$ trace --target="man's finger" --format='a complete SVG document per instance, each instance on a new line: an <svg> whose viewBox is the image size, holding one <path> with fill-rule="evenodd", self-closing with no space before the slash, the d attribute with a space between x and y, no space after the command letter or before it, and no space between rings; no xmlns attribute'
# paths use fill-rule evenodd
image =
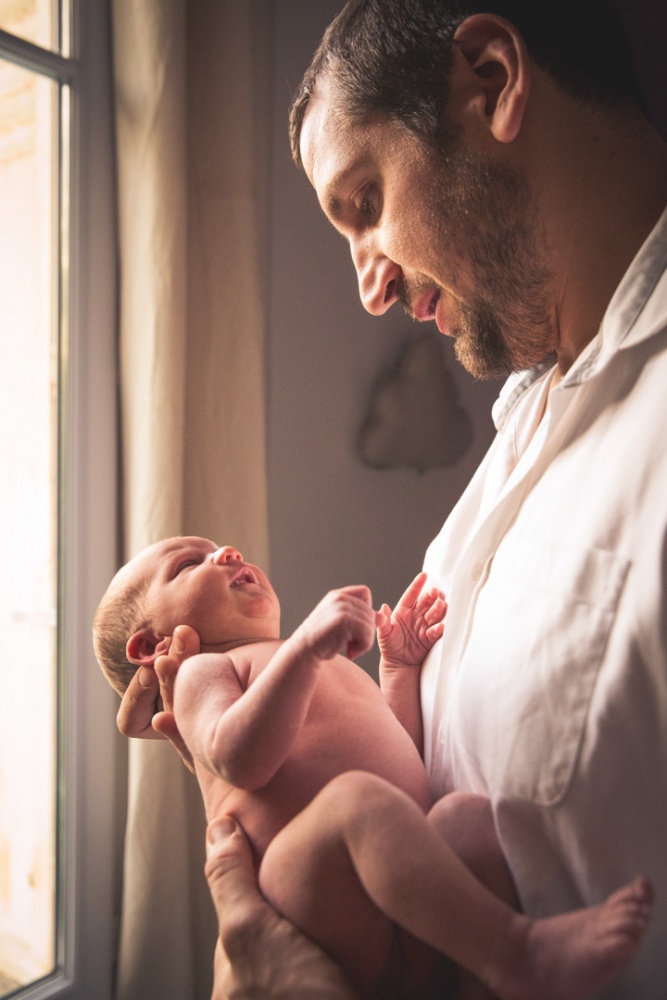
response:
<svg viewBox="0 0 667 1000"><path fill-rule="evenodd" d="M359 1000L357 995L341 971L327 955L273 910L259 892L250 846L239 825L230 817L220 817L210 823L207 832L207 853L206 874L218 917L221 940L216 952L216 986L213 997L261 997L266 1000L288 997L292 1000ZM231 963L226 962L225 952Z"/></svg>
<svg viewBox="0 0 667 1000"><path fill-rule="evenodd" d="M197 654L200 650L200 639L196 630L189 626L185 625L180 625L175 628L170 653L176 656L179 662L183 662L187 658Z"/></svg>
<svg viewBox="0 0 667 1000"><path fill-rule="evenodd" d="M152 729L152 718L156 709L159 695L159 682L154 670L148 667L139 667L131 681L123 697L117 717L117 727L123 735L136 738L162 738Z"/></svg>
<svg viewBox="0 0 667 1000"><path fill-rule="evenodd" d="M193 758L179 731L173 712L169 711L163 711L155 714L152 721L153 727L156 733L170 741L181 757L186 767L194 774L195 770Z"/></svg>
<svg viewBox="0 0 667 1000"><path fill-rule="evenodd" d="M250 845L240 827L231 816L222 816L212 821L207 828L205 872L218 917L220 933L225 950L232 962L236 959L235 950L235 941L246 933L247 929L268 916L277 921L277 914L270 910L266 902L259 892Z"/></svg>

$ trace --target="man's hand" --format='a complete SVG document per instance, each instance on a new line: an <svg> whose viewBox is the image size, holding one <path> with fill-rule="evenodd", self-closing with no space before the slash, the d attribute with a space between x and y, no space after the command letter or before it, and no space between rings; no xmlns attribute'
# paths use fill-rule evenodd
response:
<svg viewBox="0 0 667 1000"><path fill-rule="evenodd" d="M320 659L327 660L342 652L352 659L362 654L372 647L374 641L375 623L375 613L372 607L370 589L365 586L348 586L328 593L294 633L293 640L307 649Z"/></svg>
<svg viewBox="0 0 667 1000"><path fill-rule="evenodd" d="M152 718L157 709L159 694L159 682L154 670L150 667L140 666L129 684L121 702L120 708L117 715L117 727L124 736L135 738L154 739L160 737L152 730Z"/></svg>
<svg viewBox="0 0 667 1000"><path fill-rule="evenodd" d="M327 955L270 907L259 892L250 847L240 828L231 817L222 817L210 823L207 833L207 855L206 874L219 922L220 935L215 954L215 980L212 1000L360 1000L340 970Z"/></svg>
<svg viewBox="0 0 667 1000"><path fill-rule="evenodd" d="M174 691L177 672L182 662L200 652L200 640L196 631L188 626L176 626L168 652L158 657L155 663L155 671L159 681L162 710L155 713L152 722L154 731L169 740L180 755L187 768L194 773L194 763L190 752L181 736L174 715Z"/></svg>
<svg viewBox="0 0 667 1000"><path fill-rule="evenodd" d="M130 683L123 697L117 719L119 731L128 737L148 739L164 738L169 740L182 758L189 770L194 771L192 757L181 736L173 712L173 699L175 679L178 669L184 660L199 652L200 644L198 634L189 626L178 626L175 630L168 653L157 658L154 669L150 667L140 667Z"/></svg>
<svg viewBox="0 0 667 1000"><path fill-rule="evenodd" d="M419 667L435 642L442 636L447 605L443 594L436 587L424 591L427 575L421 572L407 589L393 611L385 603L377 614L377 633L378 643L385 668Z"/></svg>

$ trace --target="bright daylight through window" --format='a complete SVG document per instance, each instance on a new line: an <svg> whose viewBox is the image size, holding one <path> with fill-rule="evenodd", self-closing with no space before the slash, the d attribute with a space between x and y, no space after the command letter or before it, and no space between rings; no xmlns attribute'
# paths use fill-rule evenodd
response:
<svg viewBox="0 0 667 1000"><path fill-rule="evenodd" d="M2 364L0 368L0 451L3 463L2 526L0 532L0 627L3 638L2 695L0 702L0 996L49 975L56 968L58 948L58 627L58 522L59 389L62 352L64 214L61 209L67 138L62 120L68 92L46 61L30 66L30 45L19 46L20 60L11 49L12 39L3 34L0 45L0 83L0 301L2 305ZM0 29L50 53L62 62L62 33L58 0L0 0Z"/></svg>

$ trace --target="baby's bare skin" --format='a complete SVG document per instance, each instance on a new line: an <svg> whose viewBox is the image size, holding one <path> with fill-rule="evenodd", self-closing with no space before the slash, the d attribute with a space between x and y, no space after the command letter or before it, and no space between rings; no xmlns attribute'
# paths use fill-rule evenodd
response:
<svg viewBox="0 0 667 1000"><path fill-rule="evenodd" d="M412 740L390 710L377 684L358 666L340 655L319 664L316 682L305 720L284 762L265 786L256 790L236 788L200 762L209 756L206 747L221 712L257 679L282 644L276 641L248 644L228 654L201 654L187 661L180 670L177 689L176 712L182 734L193 755L209 821L223 813L233 815L243 827L258 858L262 857L270 841L334 777L349 770L364 770L380 776L408 794L426 813L433 802L422 760ZM207 704L205 720L194 710L200 689L206 691ZM213 694L222 688L221 675L225 673L224 694Z"/></svg>
<svg viewBox="0 0 667 1000"><path fill-rule="evenodd" d="M128 658L139 666L154 664L161 676L165 720L174 711L183 741L194 759L209 821L226 813L245 829L254 853L261 889L270 903L319 943L344 970L363 997L380 996L399 966L405 996L441 997L442 954L448 956L505 1000L582 1000L611 980L636 951L651 913L651 889L646 880L636 880L601 906L542 921L529 920L478 880L442 836L443 808L433 807L420 754L419 670L425 654L442 635L446 605L442 593L426 589L426 575L420 574L393 609L375 610L367 587L348 587L328 594L289 639L279 642L279 604L262 570L244 563L238 550L197 539L174 540L152 548L139 562L138 571L150 574L144 602L149 620L127 640ZM185 614L190 625L206 632L206 651L166 667L175 624ZM377 630L382 690L349 659L370 648ZM494 837L492 825L472 824L484 843Z"/></svg>
<svg viewBox="0 0 667 1000"><path fill-rule="evenodd" d="M332 652L342 644L354 645L372 620L363 607L371 600L363 587L325 597L300 633L285 642L251 643L217 656L202 654L183 664L176 689L176 713L185 740L192 749L209 819L224 812L234 817L247 832L259 866L260 886L270 902L316 939L345 969L363 997L374 997L395 960L398 939L416 946L407 964L405 943L399 947L408 995L436 998L441 968L435 953L447 954L503 1000L582 1000L611 981L636 950L651 912L651 890L646 880L637 880L599 907L536 922L511 910L472 878L426 816L431 802L425 771L414 741L394 715L377 685L347 658ZM341 635L335 623L346 621L345 609L362 624ZM238 718L227 728L220 721L236 712ZM393 858L398 863L391 879L386 875ZM289 693L284 703L279 700L283 686Z"/></svg>

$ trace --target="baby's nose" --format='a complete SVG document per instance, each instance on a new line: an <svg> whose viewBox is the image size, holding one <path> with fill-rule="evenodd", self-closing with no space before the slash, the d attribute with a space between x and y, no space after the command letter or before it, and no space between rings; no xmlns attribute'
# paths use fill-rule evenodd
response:
<svg viewBox="0 0 667 1000"><path fill-rule="evenodd" d="M243 558L240 552L231 546L222 546L212 554L212 559L215 564L223 564L235 561L243 561Z"/></svg>

